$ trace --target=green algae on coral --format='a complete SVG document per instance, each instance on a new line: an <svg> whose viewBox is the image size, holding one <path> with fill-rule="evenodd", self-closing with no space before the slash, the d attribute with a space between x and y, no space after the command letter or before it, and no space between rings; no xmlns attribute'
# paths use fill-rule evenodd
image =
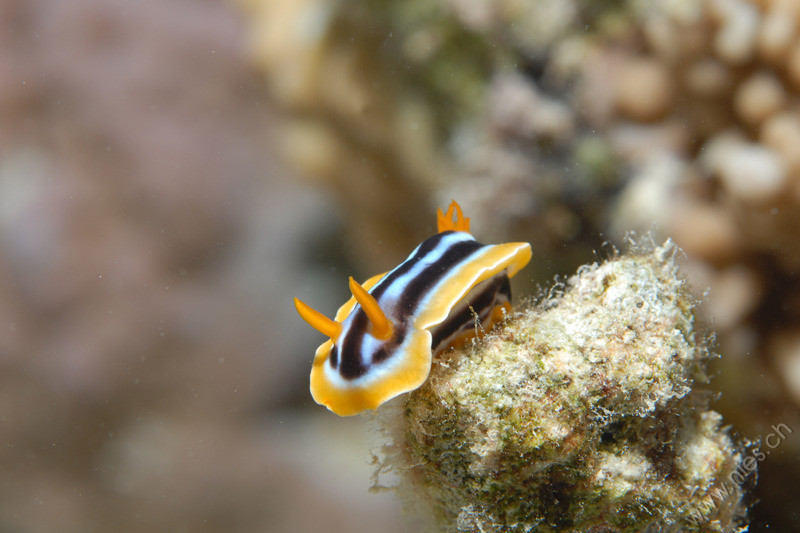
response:
<svg viewBox="0 0 800 533"><path fill-rule="evenodd" d="M427 384L407 397L404 408L382 413L395 437L393 464L400 472L400 486L411 498L430 507L441 531L588 531L621 532L674 530L731 532L744 530L743 489L728 481L743 457L721 425L721 416L707 408L709 395L693 386L704 379L702 370L707 351L694 327L692 310L695 303L678 274L671 242L659 248L581 268L558 293L512 317L501 330L466 349L447 353L434 364Z"/></svg>

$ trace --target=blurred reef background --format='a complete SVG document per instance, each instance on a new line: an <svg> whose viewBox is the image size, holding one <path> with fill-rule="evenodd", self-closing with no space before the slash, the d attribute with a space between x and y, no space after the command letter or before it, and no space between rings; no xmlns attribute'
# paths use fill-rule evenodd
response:
<svg viewBox="0 0 800 533"><path fill-rule="evenodd" d="M531 295L607 254L632 231L673 239L684 252L678 263L699 296L702 324L717 335L709 389L720 395L712 405L737 436L757 441L781 423L793 430L758 466L758 483L752 492L751 531L800 531L796 480L800 478L800 78L800 3L790 0L413 0L401 1L265 0L0 0L0 532L304 531L415 531L391 493L369 494L373 436L364 418L340 419L313 403L308 392L308 372L319 337L296 316L290 300L295 295L330 315L347 296L347 275L362 279L392 267L434 229L434 208L459 200L480 242L530 241L535 259L514 281L516 295Z"/></svg>

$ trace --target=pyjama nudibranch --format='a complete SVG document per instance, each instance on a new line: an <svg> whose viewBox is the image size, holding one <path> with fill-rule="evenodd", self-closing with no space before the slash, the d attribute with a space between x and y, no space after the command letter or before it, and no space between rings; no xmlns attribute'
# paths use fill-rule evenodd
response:
<svg viewBox="0 0 800 533"><path fill-rule="evenodd" d="M332 320L295 298L295 306L303 319L329 338L317 349L311 370L310 389L315 401L341 416L349 416L377 407L388 400L422 386L429 373L433 355L476 334L476 319L484 325L497 322L510 307L510 278L528 263L532 255L530 243L512 243L489 245L478 243L469 232L469 219L464 217L459 205L454 200L445 215L440 208L437 213L438 233L422 242L402 263L388 272L375 276L360 285L351 277L349 281L353 296L338 311Z"/></svg>

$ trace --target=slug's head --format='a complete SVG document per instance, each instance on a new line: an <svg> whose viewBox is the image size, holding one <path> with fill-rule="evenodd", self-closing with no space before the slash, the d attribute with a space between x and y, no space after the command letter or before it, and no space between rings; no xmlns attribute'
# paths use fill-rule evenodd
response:
<svg viewBox="0 0 800 533"><path fill-rule="evenodd" d="M356 302L360 305L370 322L370 334L377 339L385 341L391 338L394 328L392 323L381 309L374 297L360 284L350 277L349 282L350 289ZM295 306L299 314L309 325L329 338L335 345L342 332L342 323L331 319L312 308L297 298L294 298Z"/></svg>
<svg viewBox="0 0 800 533"><path fill-rule="evenodd" d="M374 409L390 398L419 386L428 373L423 364L405 360L388 363L383 357L397 354L398 342L402 337L406 339L405 348L412 346L411 353L424 352L426 338L429 352L430 334L406 336L402 325L393 320L368 291L382 278L383 274L369 279L362 285L350 277L350 287L353 297L340 308L333 321L295 298L295 306L301 317L317 330L329 337L316 351L311 373L310 390L315 401L341 416L350 416L368 409Z"/></svg>

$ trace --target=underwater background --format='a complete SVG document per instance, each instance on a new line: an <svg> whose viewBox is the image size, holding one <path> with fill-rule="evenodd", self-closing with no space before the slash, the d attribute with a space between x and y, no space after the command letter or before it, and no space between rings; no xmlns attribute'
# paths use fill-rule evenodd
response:
<svg viewBox="0 0 800 533"><path fill-rule="evenodd" d="M683 251L677 262L700 300L697 321L715 340L708 389L732 436L755 444L785 425L790 430L748 480L750 531L800 531L796 482L800 475L800 4L789 0L497 0L380 1L282 0L0 0L0 532L268 531L273 532L417 531L417 526L391 491L372 492L375 449L382 443L366 418L340 418L312 402L307 377L320 337L295 314L294 295L330 315L348 297L347 276L362 280L393 267L435 229L435 209L459 200L480 242L531 241L534 259L513 281L519 299L538 297L555 282L625 246L630 232L674 241Z"/></svg>

